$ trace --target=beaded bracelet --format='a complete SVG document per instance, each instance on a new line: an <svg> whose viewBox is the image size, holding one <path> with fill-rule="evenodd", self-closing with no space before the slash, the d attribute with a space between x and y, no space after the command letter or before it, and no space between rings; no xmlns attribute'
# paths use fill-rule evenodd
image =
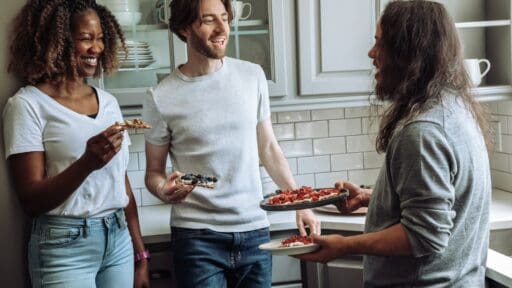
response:
<svg viewBox="0 0 512 288"><path fill-rule="evenodd" d="M136 253L134 257L135 262L139 262L145 259L149 259L148 260L151 258L148 250L144 250L144 251Z"/></svg>

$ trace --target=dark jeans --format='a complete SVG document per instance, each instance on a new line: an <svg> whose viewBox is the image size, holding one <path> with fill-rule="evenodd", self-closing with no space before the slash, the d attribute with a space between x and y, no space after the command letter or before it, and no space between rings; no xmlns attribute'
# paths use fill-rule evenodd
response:
<svg viewBox="0 0 512 288"><path fill-rule="evenodd" d="M171 227L171 243L173 254L173 266L177 287L199 287L218 288L231 287L264 288L271 288L271 275L272 265L271 256L268 252L260 250L257 246L270 240L268 228L245 232L224 233L213 231L209 229L190 229Z"/></svg>

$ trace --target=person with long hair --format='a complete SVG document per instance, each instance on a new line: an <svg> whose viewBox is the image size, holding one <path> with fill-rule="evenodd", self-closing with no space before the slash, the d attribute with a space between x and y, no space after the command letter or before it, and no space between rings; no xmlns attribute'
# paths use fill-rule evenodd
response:
<svg viewBox="0 0 512 288"><path fill-rule="evenodd" d="M124 47L124 36L116 19L106 8L91 0L29 0L15 19L11 38L9 71L19 77L26 84L6 104L3 115L5 149L12 180L23 209L33 219L28 251L28 261L32 287L120 287L148 287L149 280L146 251L141 237L135 200L126 173L129 155L127 133L118 123L122 121L121 111L115 98L105 91L86 84L85 78L113 72L117 66L116 54L119 46Z"/></svg>
<svg viewBox="0 0 512 288"><path fill-rule="evenodd" d="M386 152L385 161L373 190L360 188L351 182L339 181L335 186L349 189L350 195L347 201L336 204L341 213L348 213L362 206L368 207L364 234L348 237L336 235L312 237L321 247L317 252L297 256L303 260L325 262L347 254L364 254L364 286L369 287L484 287L489 231L489 212L491 185L488 151L491 147L488 114L471 93L471 85L463 64L463 53L455 25L443 5L433 1L391 1L386 7L377 26L374 45L368 53L376 69L376 97L389 104L382 118L376 142L377 151Z"/></svg>

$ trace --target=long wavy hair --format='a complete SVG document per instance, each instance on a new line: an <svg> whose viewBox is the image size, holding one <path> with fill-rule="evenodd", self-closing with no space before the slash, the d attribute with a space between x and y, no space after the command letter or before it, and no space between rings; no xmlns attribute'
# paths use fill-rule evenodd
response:
<svg viewBox="0 0 512 288"><path fill-rule="evenodd" d="M378 100L390 100L390 105L384 113L376 141L377 151L384 152L400 122L409 120L428 110L441 101L443 95L443 91L450 90L460 97L478 123L485 139L488 149L492 148L489 124L489 117L487 111L476 101L471 93L471 83L463 64L463 55L462 48L454 22L442 4L431 1L414 0L412 1L393 1L387 5L379 22L382 33L379 46L380 57L381 61L379 69L380 78L376 85L376 93Z"/></svg>
<svg viewBox="0 0 512 288"><path fill-rule="evenodd" d="M171 15L169 21L169 29L183 41L186 42L186 38L180 33L190 26L195 21L199 18L200 6L202 0L173 0L170 4ZM231 4L231 0L221 0L228 14L228 20L231 24L233 17L233 13Z"/></svg>
<svg viewBox="0 0 512 288"><path fill-rule="evenodd" d="M95 11L99 17L103 33L104 50L100 57L100 62L94 76L98 77L102 71L109 76L117 67L118 63L116 55L119 44L126 51L124 35L118 22L108 9L92 0L29 0L14 20L10 44L10 61L8 67L8 71L13 73L26 82L33 85L47 81L61 81L67 79L79 79L76 60L74 54L74 42L72 34L74 16L89 10Z"/></svg>

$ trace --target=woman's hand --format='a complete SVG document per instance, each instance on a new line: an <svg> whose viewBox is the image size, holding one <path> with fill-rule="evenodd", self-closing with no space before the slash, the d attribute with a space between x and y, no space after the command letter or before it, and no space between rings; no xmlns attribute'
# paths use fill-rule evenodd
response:
<svg viewBox="0 0 512 288"><path fill-rule="evenodd" d="M371 189L363 189L356 185L349 182L340 181L335 184L336 189L345 189L349 190L349 196L343 201L336 203L335 204L337 208L341 214L348 214L362 207L367 207L369 203L371 195Z"/></svg>
<svg viewBox="0 0 512 288"><path fill-rule="evenodd" d="M88 167L92 170L96 170L101 168L107 164L117 153L121 149L123 138L124 130L121 126L117 125L112 125L102 132L92 137L87 141L85 153L82 155L81 160L85 162Z"/></svg>
<svg viewBox="0 0 512 288"><path fill-rule="evenodd" d="M177 204L182 202L192 191L196 187L193 185L185 185L177 182L176 180L184 174L177 171L167 176L168 177L159 185L158 185L156 193L161 200L167 203L172 204Z"/></svg>
<svg viewBox="0 0 512 288"><path fill-rule="evenodd" d="M149 288L150 286L149 268L148 259L143 260L135 263L134 287L135 288Z"/></svg>

